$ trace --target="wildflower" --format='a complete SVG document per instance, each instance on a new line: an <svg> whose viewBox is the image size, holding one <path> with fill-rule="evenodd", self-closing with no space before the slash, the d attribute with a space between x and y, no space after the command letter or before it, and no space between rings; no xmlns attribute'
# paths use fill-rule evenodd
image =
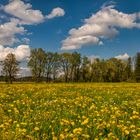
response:
<svg viewBox="0 0 140 140"><path fill-rule="evenodd" d="M37 127L34 128L35 131L39 131L39 128Z"/></svg>
<svg viewBox="0 0 140 140"><path fill-rule="evenodd" d="M74 137L72 140L77 140L79 139Z"/></svg>
<svg viewBox="0 0 140 140"><path fill-rule="evenodd" d="M63 130L65 131L66 132L70 129L67 128Z"/></svg>
<svg viewBox="0 0 140 140"><path fill-rule="evenodd" d="M71 124L73 126L76 124L72 121Z"/></svg>
<svg viewBox="0 0 140 140"><path fill-rule="evenodd" d="M131 125L130 127L131 129L135 128L135 125Z"/></svg>
<svg viewBox="0 0 140 140"><path fill-rule="evenodd" d="M88 139L90 136L87 134L82 134L83 137Z"/></svg>
<svg viewBox="0 0 140 140"><path fill-rule="evenodd" d="M26 129L22 129L22 132L25 133L26 133Z"/></svg>
<svg viewBox="0 0 140 140"><path fill-rule="evenodd" d="M64 139L65 138L64 134L60 134L60 139Z"/></svg>
<svg viewBox="0 0 140 140"><path fill-rule="evenodd" d="M74 134L80 134L82 132L82 128L75 128L73 131Z"/></svg>
<svg viewBox="0 0 140 140"><path fill-rule="evenodd" d="M129 132L130 131L126 130L124 131L127 136L129 133Z"/></svg>
<svg viewBox="0 0 140 140"><path fill-rule="evenodd" d="M18 125L17 123L16 127L20 127L19 123Z"/></svg>
<svg viewBox="0 0 140 140"><path fill-rule="evenodd" d="M89 122L89 118L85 119L82 123L82 125L84 125L88 123Z"/></svg>
<svg viewBox="0 0 140 140"><path fill-rule="evenodd" d="M23 122L19 123L22 125L27 125L27 123Z"/></svg>
<svg viewBox="0 0 140 140"><path fill-rule="evenodd" d="M52 139L54 140L57 140L57 137L55 136L54 135Z"/></svg>
<svg viewBox="0 0 140 140"><path fill-rule="evenodd" d="M13 111L9 109L8 111L9 113Z"/></svg>
<svg viewBox="0 0 140 140"><path fill-rule="evenodd" d="M4 128L4 124L2 124L1 123L0 128Z"/></svg>
<svg viewBox="0 0 140 140"><path fill-rule="evenodd" d="M110 140L108 138L104 138L103 140Z"/></svg>
<svg viewBox="0 0 140 140"><path fill-rule="evenodd" d="M134 116L135 115L138 115L140 113L136 111L133 111Z"/></svg>
<svg viewBox="0 0 140 140"><path fill-rule="evenodd" d="M108 137L114 136L113 135L113 133L111 131L108 135Z"/></svg>

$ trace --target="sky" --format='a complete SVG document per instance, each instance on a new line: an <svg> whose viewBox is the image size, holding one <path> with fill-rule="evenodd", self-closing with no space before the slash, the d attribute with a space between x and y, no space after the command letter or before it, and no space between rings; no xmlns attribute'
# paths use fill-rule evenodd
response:
<svg viewBox="0 0 140 140"><path fill-rule="evenodd" d="M140 1L138 0L96 0L30 0L1 0L0 3L0 60L3 60L6 56L10 52L14 53L19 61L26 62L30 54L30 48L42 48L46 51L59 52L59 53L68 52L72 52L76 51L91 58L98 57L106 59L113 57L120 59L126 59L130 56L134 56L140 49ZM24 71L25 70L24 65L22 65Z"/></svg>

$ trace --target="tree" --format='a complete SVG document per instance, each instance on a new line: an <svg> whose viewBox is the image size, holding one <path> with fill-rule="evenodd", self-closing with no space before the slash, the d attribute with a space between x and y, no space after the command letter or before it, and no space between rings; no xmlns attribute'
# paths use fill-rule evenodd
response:
<svg viewBox="0 0 140 140"><path fill-rule="evenodd" d="M140 80L140 53L137 53L135 67L135 77L137 82L139 82Z"/></svg>
<svg viewBox="0 0 140 140"><path fill-rule="evenodd" d="M60 71L59 69L60 67L60 55L58 53L54 53L53 55L53 59L52 70L52 76L54 83L55 81L57 76Z"/></svg>
<svg viewBox="0 0 140 140"><path fill-rule="evenodd" d="M52 69L53 59L53 53L52 52L48 52L46 53L46 57L45 70L46 78L46 82L49 82L51 78Z"/></svg>
<svg viewBox="0 0 140 140"><path fill-rule="evenodd" d="M32 74L32 75L36 82L40 82L41 79L44 75L45 70L46 56L45 51L41 48L37 48L39 49L32 49L31 52L30 58L28 64L29 68L30 67Z"/></svg>
<svg viewBox="0 0 140 140"><path fill-rule="evenodd" d="M84 56L82 59L82 64L81 68L82 80L83 82L87 82L89 78L89 66L90 62L88 58L89 57Z"/></svg>
<svg viewBox="0 0 140 140"><path fill-rule="evenodd" d="M112 58L106 61L106 63L107 74L106 75L106 80L104 81L109 82L117 82L126 81L126 73L125 71L126 67L126 63L124 61L114 58Z"/></svg>
<svg viewBox="0 0 140 140"><path fill-rule="evenodd" d="M105 63L104 60L99 60L101 59L98 58L94 59L94 60L90 65L90 82L103 82L104 81L103 76L106 72L105 65L104 67Z"/></svg>
<svg viewBox="0 0 140 140"><path fill-rule="evenodd" d="M81 55L79 53L75 52L71 54L70 60L70 64L71 68L70 66L71 71L70 69L71 72L70 73L71 81L78 82L79 80L80 75L79 77L80 71L81 57Z"/></svg>
<svg viewBox="0 0 140 140"><path fill-rule="evenodd" d="M16 59L15 55L11 53L9 53L6 57L4 61L2 63L2 74L7 78L7 82L10 82L12 85L13 80L17 74L19 70L18 66L19 64L19 63Z"/></svg>
<svg viewBox="0 0 140 140"><path fill-rule="evenodd" d="M56 77L58 73L60 70L59 71L60 65L60 55L57 53L47 52L46 55L46 61L45 68L46 78L46 82L49 82L52 78L54 82L56 79Z"/></svg>
<svg viewBox="0 0 140 140"><path fill-rule="evenodd" d="M68 82L69 78L70 68L71 62L70 64L71 54L69 53L63 53L63 55L62 53L60 57L62 58L60 58L61 60L60 59L62 67L62 72L63 70L65 82Z"/></svg>
<svg viewBox="0 0 140 140"><path fill-rule="evenodd" d="M131 57L129 57L127 63L126 70L125 68L127 79L128 80L132 80L132 74L133 76L132 67Z"/></svg>

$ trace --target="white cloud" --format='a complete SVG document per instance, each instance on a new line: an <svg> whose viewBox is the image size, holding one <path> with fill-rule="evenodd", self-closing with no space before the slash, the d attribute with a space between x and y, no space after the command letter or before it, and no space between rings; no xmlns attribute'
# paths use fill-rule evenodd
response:
<svg viewBox="0 0 140 140"><path fill-rule="evenodd" d="M3 61L8 54L11 53L15 54L17 60L19 61L23 61L28 59L30 55L30 47L27 45L21 45L15 48L5 47L4 48L1 44L0 46L0 61Z"/></svg>
<svg viewBox="0 0 140 140"><path fill-rule="evenodd" d="M5 12L15 17L20 19L21 20L21 24L37 24L43 22L45 18L41 11L39 10L34 10L32 9L32 5L28 3L26 5L23 1L19 0L13 0L8 3L10 4L8 4L3 8Z"/></svg>
<svg viewBox="0 0 140 140"><path fill-rule="evenodd" d="M24 77L31 76L31 73L30 68L26 67L20 67L20 70L18 74L19 77Z"/></svg>
<svg viewBox="0 0 140 140"><path fill-rule="evenodd" d="M67 39L63 41L63 45L61 49L64 50L72 50L81 48L82 45L95 44L102 44L102 42L96 37L88 35L84 36L81 36L73 38L74 37L68 37Z"/></svg>
<svg viewBox="0 0 140 140"><path fill-rule="evenodd" d="M94 59L98 59L96 58L101 59L101 57L97 55L90 55L92 56L88 56L89 61L92 63L96 60Z"/></svg>
<svg viewBox="0 0 140 140"><path fill-rule="evenodd" d="M47 19L51 19L57 17L64 16L65 15L65 11L61 8L57 7L58 8L54 8L51 12L51 13L46 16Z"/></svg>
<svg viewBox="0 0 140 140"><path fill-rule="evenodd" d="M45 21L46 20L46 16L39 10L35 10L33 9L31 4L29 3L25 3L24 1L20 0L9 0L9 2L8 4L4 6L5 5L0 5L0 9L9 14L9 16L3 15L5 14L0 15L1 19L3 18L7 18L7 20L5 20L9 22L4 23L0 24L0 44L4 46L7 45L11 46L16 43L22 42L28 44L29 44L30 39L26 38L27 37L21 38L19 40L19 36L17 38L17 34L18 35L22 35L26 33L26 36L28 33L26 29L25 30L25 25L31 25L38 24ZM56 17L62 16L65 14L64 10L58 7L59 8L54 8L51 13L51 14L48 15L48 19L50 19ZM1 20L0 22L1 23Z"/></svg>
<svg viewBox="0 0 140 140"><path fill-rule="evenodd" d="M74 28L69 31L69 35L66 39L62 41L62 45L61 49L64 50L69 50L78 49L82 47L83 46L90 44L95 45L99 45L103 44L103 40L105 39L109 39L115 36L119 33L118 29L121 28L128 28L126 29L135 28L140 28L140 23L136 21L139 19L139 15L140 13L126 14L118 11L114 9L114 6L110 5L112 6L102 7L102 9L95 14L94 14L89 18L84 20L84 25L80 27L77 29Z"/></svg>
<svg viewBox="0 0 140 140"><path fill-rule="evenodd" d="M136 19L137 21L136 17L137 13L131 14L126 14L118 11L109 6L110 7L105 7L95 14L92 15L89 19L85 19L85 22L88 24L95 24L100 25L100 26L105 25L109 28L110 25L113 29L116 27L127 28L131 28L136 27L140 28L140 24L138 23L136 23Z"/></svg>
<svg viewBox="0 0 140 140"><path fill-rule="evenodd" d="M17 25L19 24L19 20L15 19L12 19L8 22L0 25L0 44L3 45L13 45L15 43L19 42L19 40L16 36L16 34L21 34L21 35L25 33L26 31L24 28L24 27Z"/></svg>
<svg viewBox="0 0 140 140"><path fill-rule="evenodd" d="M30 43L30 39L25 37L25 38L22 39L22 40L25 44L29 44Z"/></svg>
<svg viewBox="0 0 140 140"><path fill-rule="evenodd" d="M127 60L130 56L126 53L122 54L121 54L117 56L114 57L121 60Z"/></svg>

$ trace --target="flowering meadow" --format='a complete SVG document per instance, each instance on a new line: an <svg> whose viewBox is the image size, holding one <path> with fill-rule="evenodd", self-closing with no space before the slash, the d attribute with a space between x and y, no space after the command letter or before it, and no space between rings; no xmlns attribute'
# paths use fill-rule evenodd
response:
<svg viewBox="0 0 140 140"><path fill-rule="evenodd" d="M107 83L92 83L80 83L78 84L15 84L11 85L1 84L0 87L0 140L67 140L132 140L140 140L140 84L114 83L107 84Z"/></svg>

